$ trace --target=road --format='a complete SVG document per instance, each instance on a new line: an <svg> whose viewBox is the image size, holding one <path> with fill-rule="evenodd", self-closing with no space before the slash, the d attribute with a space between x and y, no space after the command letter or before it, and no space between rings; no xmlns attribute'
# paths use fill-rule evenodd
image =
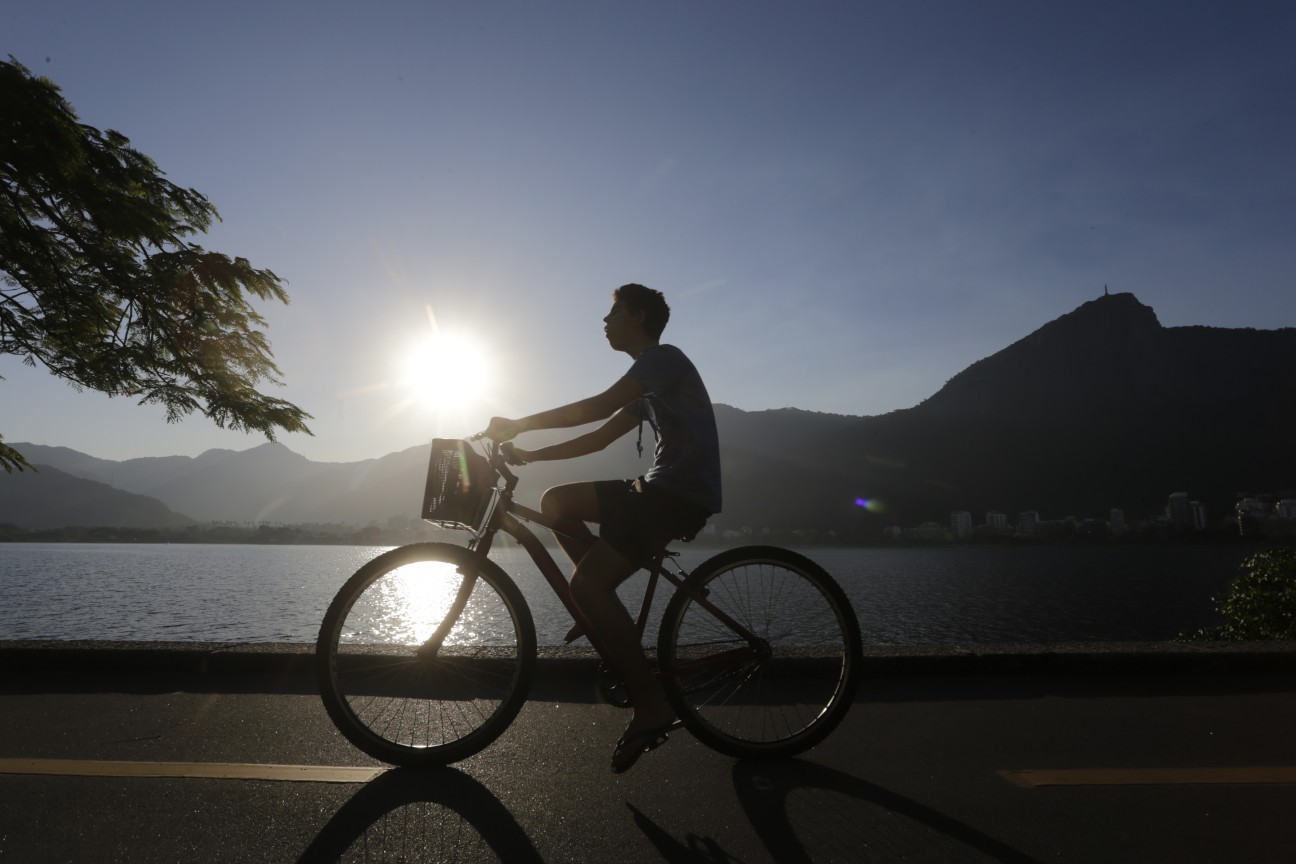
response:
<svg viewBox="0 0 1296 864"><path fill-rule="evenodd" d="M491 748L447 770L422 774L388 770L354 750L332 727L308 681L299 676L229 676L177 682L165 676L79 679L6 676L0 686L0 862L588 861L673 862L849 861L1290 862L1296 841L1296 681L1280 670L1212 675L1137 672L883 676L871 679L835 736L802 758L776 763L741 762L711 752L682 732L621 777L608 772L607 759L627 715L597 701L585 680L542 680L514 726Z"/></svg>

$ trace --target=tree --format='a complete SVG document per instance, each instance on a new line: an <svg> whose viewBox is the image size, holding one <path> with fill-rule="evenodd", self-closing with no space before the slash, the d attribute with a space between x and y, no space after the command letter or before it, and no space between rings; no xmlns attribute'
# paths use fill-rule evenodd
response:
<svg viewBox="0 0 1296 864"><path fill-rule="evenodd" d="M1241 641L1296 640L1296 549L1279 548L1253 554L1242 562L1239 573L1230 584L1224 598L1214 598L1218 612L1226 619L1223 624L1199 630L1187 637L1191 640Z"/></svg>
<svg viewBox="0 0 1296 864"><path fill-rule="evenodd" d="M172 184L150 158L132 148L124 135L82 124L53 81L33 75L12 57L0 64L0 354L16 354L28 366L44 368L77 387L166 406L168 423L199 410L220 427L260 432L273 441L277 429L308 432L309 415L291 403L263 395L255 388L262 382L281 384L265 332L265 322L249 299L289 301L281 278L268 269L254 269L246 259L208 251L186 239L206 231L219 214L204 195ZM7 472L31 466L0 438L0 464Z"/></svg>

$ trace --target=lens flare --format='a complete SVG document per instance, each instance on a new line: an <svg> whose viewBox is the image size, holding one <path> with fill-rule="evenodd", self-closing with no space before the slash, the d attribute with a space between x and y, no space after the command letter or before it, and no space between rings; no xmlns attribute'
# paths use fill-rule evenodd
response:
<svg viewBox="0 0 1296 864"><path fill-rule="evenodd" d="M885 511L884 503L877 499L870 499L861 497L854 500L855 505L872 513L879 514Z"/></svg>

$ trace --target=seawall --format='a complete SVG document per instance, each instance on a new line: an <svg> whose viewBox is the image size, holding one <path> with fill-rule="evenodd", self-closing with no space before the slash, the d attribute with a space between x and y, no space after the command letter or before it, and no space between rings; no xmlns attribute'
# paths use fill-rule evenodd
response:
<svg viewBox="0 0 1296 864"><path fill-rule="evenodd" d="M1296 642L1234 643L1156 643L1088 643L917 645L865 646L863 670L866 677L1001 674L1226 674L1260 672L1296 672ZM0 641L0 681L11 681L14 676L54 683L54 679L112 677L236 679L240 676L313 679L314 672L314 645L290 643L121 642L85 641ZM598 658L586 647L541 647L538 672L541 676L562 678L592 674Z"/></svg>

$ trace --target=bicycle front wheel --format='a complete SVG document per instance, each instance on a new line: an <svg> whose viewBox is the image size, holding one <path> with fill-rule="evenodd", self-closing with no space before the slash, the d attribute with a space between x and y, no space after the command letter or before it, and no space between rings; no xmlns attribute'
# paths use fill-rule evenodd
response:
<svg viewBox="0 0 1296 864"><path fill-rule="evenodd" d="M712 605L754 636L750 641L683 589L677 591L666 608L659 635L658 658L664 687L681 720L700 741L721 752L738 757L782 757L802 752L823 740L843 720L853 699L863 658L858 622L845 593L820 566L800 555L777 547L743 547L724 552L703 563L686 580Z"/></svg>
<svg viewBox="0 0 1296 864"><path fill-rule="evenodd" d="M326 612L316 646L317 679L326 710L340 731L359 749L378 759L397 765L422 766L447 764L476 753L497 738L514 719L525 700L534 671L537 643L532 617L518 588L496 564L464 548L440 543L423 543L393 549L365 565L346 582Z"/></svg>

